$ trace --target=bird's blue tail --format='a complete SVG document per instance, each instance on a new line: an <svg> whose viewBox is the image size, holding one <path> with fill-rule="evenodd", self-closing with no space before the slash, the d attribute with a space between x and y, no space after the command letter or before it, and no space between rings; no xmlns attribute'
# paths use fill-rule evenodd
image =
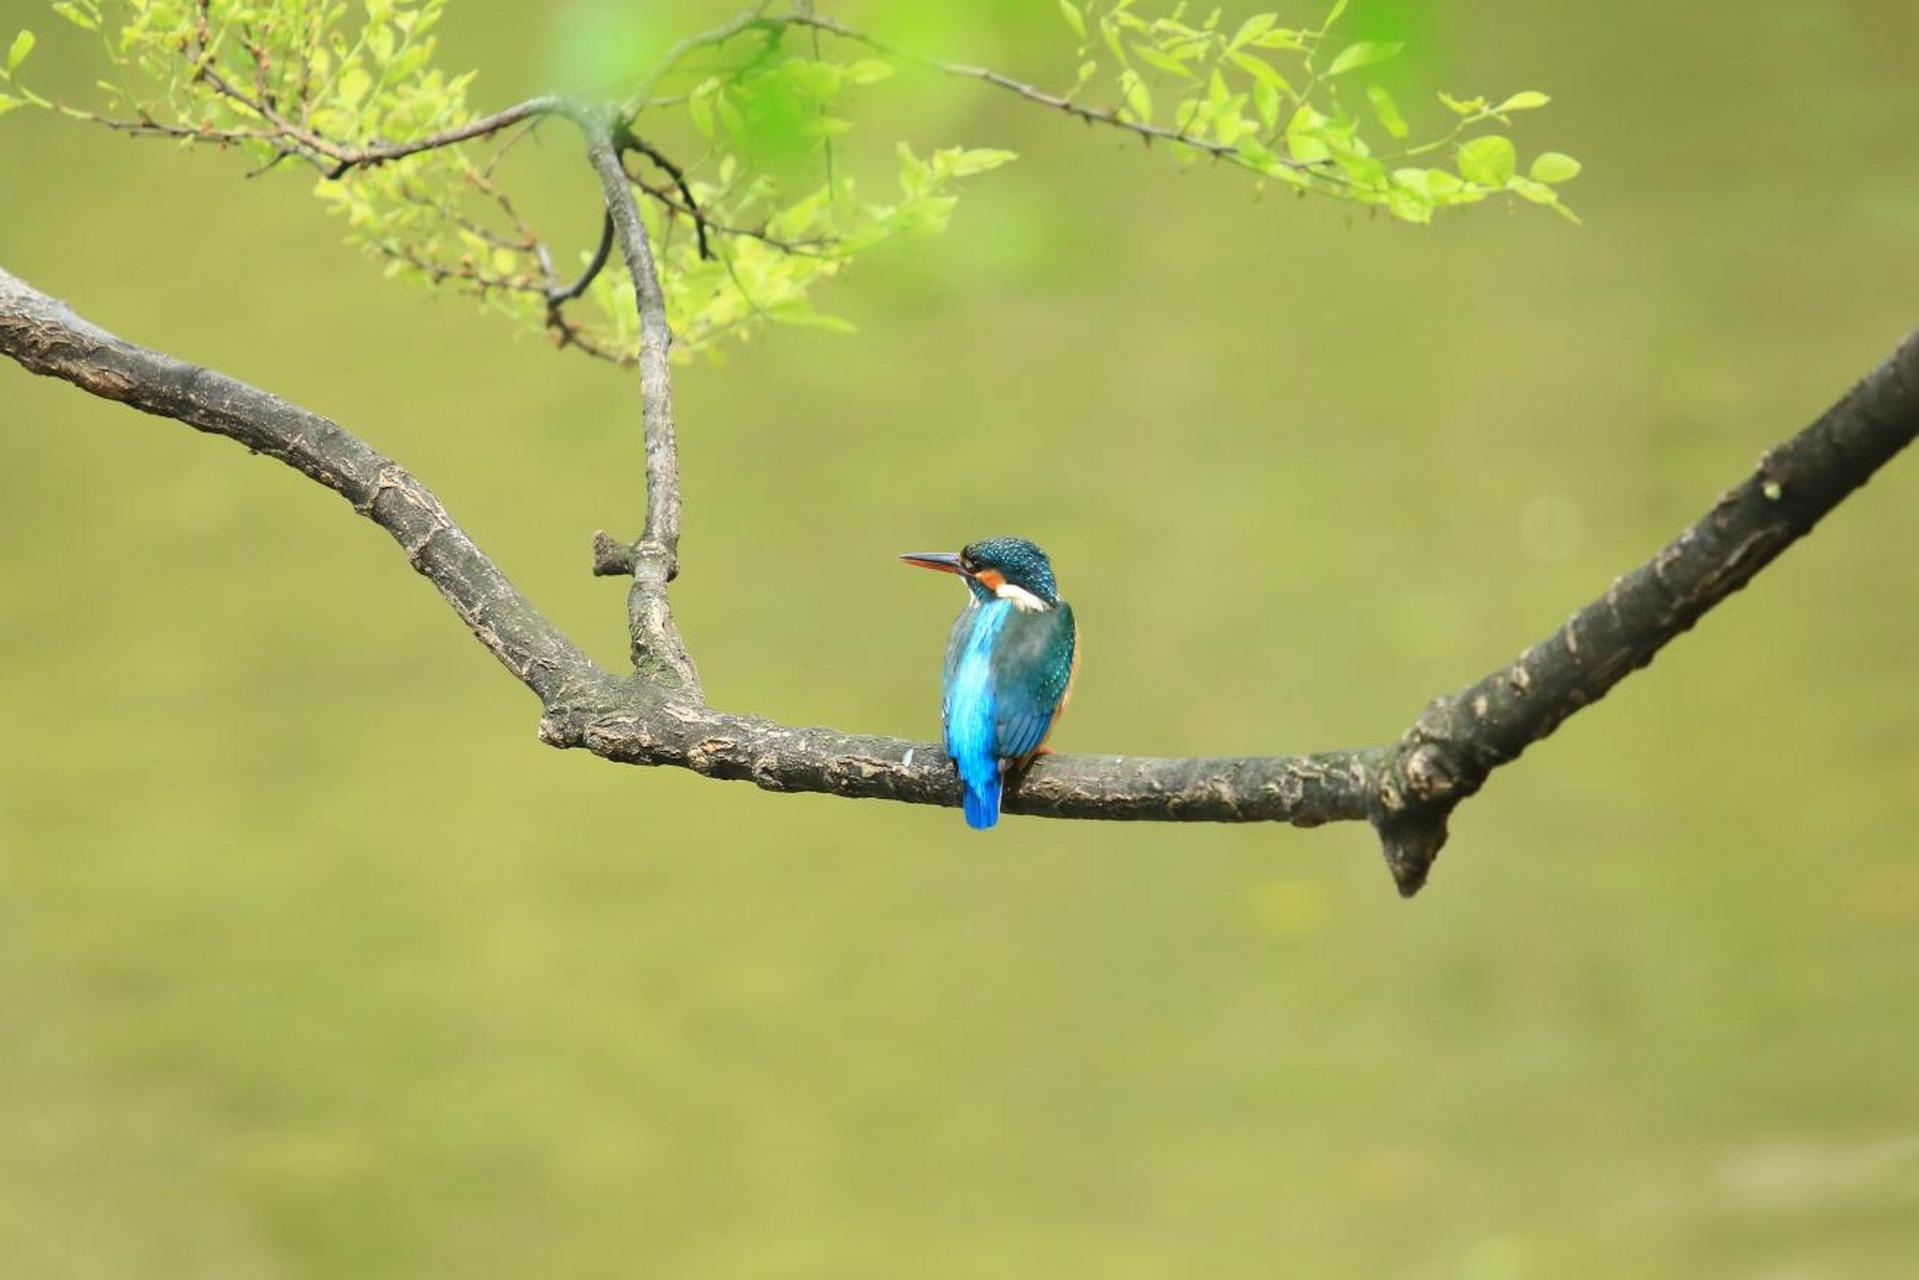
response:
<svg viewBox="0 0 1919 1280"><path fill-rule="evenodd" d="M997 823L1000 811L1002 776L995 766L982 777L965 780L963 784L963 810L966 822L974 829L990 829Z"/></svg>

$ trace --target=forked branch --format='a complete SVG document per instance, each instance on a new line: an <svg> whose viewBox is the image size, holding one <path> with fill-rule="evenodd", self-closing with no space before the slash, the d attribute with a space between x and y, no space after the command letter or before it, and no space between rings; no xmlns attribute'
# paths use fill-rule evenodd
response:
<svg viewBox="0 0 1919 1280"><path fill-rule="evenodd" d="M1375 824L1402 894L1420 888L1445 837L1449 813L1497 768L1604 693L1752 577L1919 434L1919 335L1915 335L1806 430L1771 450L1693 526L1541 642L1473 686L1434 701L1396 743L1294 758L1162 759L1064 755L1043 757L1009 791L1010 813L1089 819L1318 823L1365 819ZM625 762L683 767L711 777L749 780L765 789L956 806L960 788L940 748L932 743L788 726L708 708L692 686L651 665L630 678L599 669L519 594L419 481L333 422L247 385L112 336L0 269L0 350L31 371L64 379L96 395L237 440L336 491L390 533L492 654L541 699L543 740ZM631 266L649 262L633 211L620 212L616 191L631 200L608 139L589 135ZM641 540L661 607L677 526L677 505L662 504ZM673 454L649 448L649 491L670 492L676 473L655 468ZM649 412L660 411L670 445L671 406L648 397Z"/></svg>

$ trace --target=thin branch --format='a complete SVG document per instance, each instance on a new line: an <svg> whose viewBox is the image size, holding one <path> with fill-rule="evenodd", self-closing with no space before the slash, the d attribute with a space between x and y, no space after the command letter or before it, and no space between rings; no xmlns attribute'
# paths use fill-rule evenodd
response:
<svg viewBox="0 0 1919 1280"><path fill-rule="evenodd" d="M700 209L682 168L650 144L628 132L623 132L615 141L620 148L634 151L648 159L672 179L684 201L684 210L695 223L699 258L710 261L714 256L708 241L706 217ZM647 184L634 180L636 184L652 193Z"/></svg>
<svg viewBox="0 0 1919 1280"><path fill-rule="evenodd" d="M609 258L614 236L614 224L610 212L603 219L601 236L595 251L582 273L571 285L549 291L546 297L550 308L557 310L561 304L581 296L599 275Z"/></svg>
<svg viewBox="0 0 1919 1280"><path fill-rule="evenodd" d="M1297 757L1186 760L1060 755L1042 757L1008 790L1007 812L1067 818L1194 821L1285 821L1301 826L1364 819L1376 826L1401 893L1418 892L1445 837L1450 812L1497 768L1599 697L1749 580L1919 434L1919 336L1918 332L1813 424L1763 456L1755 469L1650 562L1626 574L1548 638L1476 684L1434 702L1394 744ZM941 748L931 743L790 726L708 708L656 664L635 678L614 677L598 668L514 589L417 480L334 423L237 381L123 341L75 317L66 307L0 270L0 351L35 373L59 377L95 394L229 438L281 460L343 496L389 532L489 650L542 699L542 740L624 762L684 767L710 777L748 780L764 788L956 806L960 787ZM626 190L607 134L589 132L589 147L607 190ZM636 212L612 204L623 234L638 226Z"/></svg>
<svg viewBox="0 0 1919 1280"><path fill-rule="evenodd" d="M352 168L374 166L428 151L491 135L526 120L561 111L562 99L552 95L542 95L457 127L406 142L376 145L354 149L343 148L312 135L316 140L315 149L337 162L327 177L339 178Z"/></svg>
<svg viewBox="0 0 1919 1280"><path fill-rule="evenodd" d="M314 164L328 179L338 179L356 167L370 167L494 134L520 122L562 110L562 99L549 95L534 98L457 127L404 142L353 147L339 143L284 117L208 68L202 76L219 94L255 113L266 127L212 129L163 124L145 116L137 120L122 120L79 108L61 107L68 115L121 132L224 145L255 141L268 143L281 151L295 153Z"/></svg>
<svg viewBox="0 0 1919 1280"><path fill-rule="evenodd" d="M863 45L873 51L951 76L981 81L1014 94L1027 101L1062 112L1088 122L1128 131L1150 142L1158 139L1186 146L1256 172L1262 172L1233 145L1192 137L1184 132L1121 116L1116 109L1093 108L990 69L914 54L833 19L808 12L797 12L760 21L767 26L790 25L822 31ZM1337 186L1347 185L1345 177L1324 167L1327 162L1305 162L1278 155L1275 163L1311 179Z"/></svg>
<svg viewBox="0 0 1919 1280"><path fill-rule="evenodd" d="M758 25L771 0L758 0L729 21L713 29L686 37L671 47L631 94L621 112L622 117L630 119L649 105L661 105L650 101L653 88L687 56L698 49L724 44L735 36Z"/></svg>

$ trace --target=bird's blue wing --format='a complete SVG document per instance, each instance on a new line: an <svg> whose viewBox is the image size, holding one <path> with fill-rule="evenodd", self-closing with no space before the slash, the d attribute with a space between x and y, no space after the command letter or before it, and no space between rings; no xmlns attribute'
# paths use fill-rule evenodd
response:
<svg viewBox="0 0 1919 1280"><path fill-rule="evenodd" d="M942 681L943 697L942 713L945 747L962 780L967 822L977 828L991 827L998 818L1001 780L999 753L996 749L996 690L993 677L993 655L999 634L1014 609L1004 601L971 604L958 619L950 635Z"/></svg>
<svg viewBox="0 0 1919 1280"><path fill-rule="evenodd" d="M1043 744L1060 708L1071 680L1076 643L1076 625L1071 607L1063 601L1050 609L1029 611L1013 610L1007 615L991 648L990 660L996 757L1013 759L1030 755Z"/></svg>

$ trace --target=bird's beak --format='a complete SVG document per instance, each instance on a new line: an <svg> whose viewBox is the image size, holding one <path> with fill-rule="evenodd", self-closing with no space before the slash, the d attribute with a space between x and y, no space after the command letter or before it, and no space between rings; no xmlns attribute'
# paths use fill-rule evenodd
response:
<svg viewBox="0 0 1919 1280"><path fill-rule="evenodd" d="M900 554L899 559L907 563L932 570L966 576L966 571L962 566L959 555L955 553L928 552Z"/></svg>

